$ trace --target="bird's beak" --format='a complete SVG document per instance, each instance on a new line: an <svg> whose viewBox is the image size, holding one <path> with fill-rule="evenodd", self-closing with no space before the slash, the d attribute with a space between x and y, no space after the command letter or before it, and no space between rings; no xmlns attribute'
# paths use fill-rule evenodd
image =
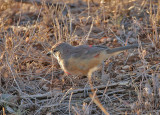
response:
<svg viewBox="0 0 160 115"><path fill-rule="evenodd" d="M47 54L47 56L51 56L52 52L50 50Z"/></svg>

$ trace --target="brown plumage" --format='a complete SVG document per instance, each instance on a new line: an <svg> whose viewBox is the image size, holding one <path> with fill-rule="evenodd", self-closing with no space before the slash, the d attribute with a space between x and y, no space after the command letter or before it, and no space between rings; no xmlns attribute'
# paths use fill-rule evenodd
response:
<svg viewBox="0 0 160 115"><path fill-rule="evenodd" d="M67 43L57 43L57 44L53 46L51 50L47 55L53 54L57 59L61 67L64 71L66 73L80 75L86 75L90 72L91 72L95 71L100 64L105 60L120 53L125 50L133 48L137 48L138 46L138 44L127 46L116 48L110 49L106 47L102 46L90 46L86 45L72 46Z"/></svg>

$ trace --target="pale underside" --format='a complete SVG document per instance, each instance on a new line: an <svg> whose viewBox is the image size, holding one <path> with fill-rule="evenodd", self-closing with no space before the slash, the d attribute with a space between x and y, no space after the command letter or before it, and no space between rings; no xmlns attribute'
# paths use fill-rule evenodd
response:
<svg viewBox="0 0 160 115"><path fill-rule="evenodd" d="M86 75L89 73L87 72L95 71L103 61L112 56L116 54L110 55L112 54L107 54L106 51L102 51L100 52L93 57L93 56L89 58L84 58L78 57L80 58L74 57L72 57L67 60L67 62L61 61L60 64L63 70L68 73L75 75ZM67 64L62 64L65 63Z"/></svg>

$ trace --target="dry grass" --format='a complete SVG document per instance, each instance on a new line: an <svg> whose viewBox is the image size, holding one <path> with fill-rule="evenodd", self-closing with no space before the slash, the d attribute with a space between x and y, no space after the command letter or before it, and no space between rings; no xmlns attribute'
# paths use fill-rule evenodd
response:
<svg viewBox="0 0 160 115"><path fill-rule="evenodd" d="M47 4L44 2L21 2L21 0L16 0L12 1L6 0L1 0L0 3L0 114L37 115L37 114L58 115L68 114L87 115L101 115L105 111L110 114L139 114L160 114L160 30L160 1L156 0L116 0L108 1L88 0L67 1L55 2L54 5L48 0ZM59 41L64 41L76 45L81 44L98 45L102 44L111 48L120 46L125 44L144 43L151 43L151 45L141 47L137 50L130 50L112 59L112 61L107 60L99 71L96 71L92 76L92 80L94 91L90 88L87 77L66 76L60 68L57 62L54 58L47 57L46 54L52 46Z"/></svg>

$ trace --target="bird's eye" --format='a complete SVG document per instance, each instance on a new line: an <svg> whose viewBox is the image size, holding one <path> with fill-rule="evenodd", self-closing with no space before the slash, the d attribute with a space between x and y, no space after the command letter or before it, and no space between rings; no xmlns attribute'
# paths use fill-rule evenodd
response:
<svg viewBox="0 0 160 115"><path fill-rule="evenodd" d="M55 53L59 50L54 49L53 52Z"/></svg>

